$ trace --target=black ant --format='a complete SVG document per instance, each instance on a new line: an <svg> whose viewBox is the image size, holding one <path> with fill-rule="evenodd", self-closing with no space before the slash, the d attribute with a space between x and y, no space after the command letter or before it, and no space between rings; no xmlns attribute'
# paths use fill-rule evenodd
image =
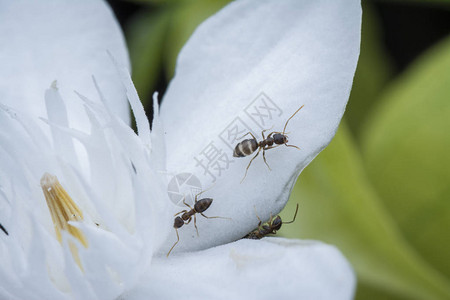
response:
<svg viewBox="0 0 450 300"><path fill-rule="evenodd" d="M178 230L180 228L185 224L189 224L193 216L194 221L194 225L198 236L199 236L198 229L196 223L196 213L200 214L204 217L209 219L216 218L228 219L230 218L218 217L219 216L212 217L208 217L202 213L207 210L213 202L213 198L204 198L197 201L198 196L205 192L205 190L196 195L195 198L194 208L193 208L183 200L183 202L186 206L190 208L190 210L184 210L175 214L176 218L174 220L174 224L173 226L176 232L177 236L177 240L171 248L167 254L167 258L171 252L176 245L179 241L179 237ZM182 214L181 217L176 215Z"/></svg>
<svg viewBox="0 0 450 300"><path fill-rule="evenodd" d="M283 132L270 132L266 139L264 132L269 129L264 130L261 132L263 140L258 142L255 136L250 132L249 132L240 138L241 139L249 134L252 136L252 139L246 139L236 145L233 155L235 157L243 157L253 154L258 148L258 151L254 157L250 161L248 165L244 176L241 182L245 179L248 170L250 166L253 161L259 154L262 149L263 154L263 158L265 163L270 171L271 169L266 160L265 155L265 151L270 149L275 148L281 145L285 145L288 147L292 147L296 148L300 150L300 148L294 145L288 145L288 137L285 133L285 130L289 121L305 106L303 105L298 109L294 113L286 122L284 127Z"/></svg>
<svg viewBox="0 0 450 300"><path fill-rule="evenodd" d="M274 218L273 218L271 214L270 220L267 223L267 225L262 224L262 222L260 218L256 215L259 221L258 226L258 228L244 236L244 238L249 239L260 239L264 237L269 234L276 234L276 233L281 227L283 223L280 216L279 215ZM284 222L284 224L289 224L294 222L296 218L298 210L299 205L297 203L296 210L294 216L292 220L288 222Z"/></svg>
<svg viewBox="0 0 450 300"><path fill-rule="evenodd" d="M4 228L4 227L0 222L0 229L7 235L9 235L8 231Z"/></svg>

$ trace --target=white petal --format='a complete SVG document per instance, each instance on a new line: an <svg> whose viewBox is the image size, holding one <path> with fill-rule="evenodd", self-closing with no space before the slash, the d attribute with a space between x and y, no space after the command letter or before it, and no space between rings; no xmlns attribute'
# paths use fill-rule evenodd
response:
<svg viewBox="0 0 450 300"><path fill-rule="evenodd" d="M63 111L67 103L53 85L46 93L49 115L48 125L53 133L47 138L36 124L37 118L31 118L4 105L0 105L0 124L8 130L0 131L0 222L9 230L9 236L0 233L0 283L0 299L113 299L134 286L143 272L148 269L154 254L171 232L171 215L168 209L169 200L166 191L166 183L154 167L165 160L158 146L154 152L151 146L155 140L164 143L164 137L156 132L144 137L139 136L106 106L106 99L102 98L102 103L94 103L82 96L76 100L83 104L91 127L89 133L67 127ZM54 228L39 181L44 172L56 174L64 188L83 212L84 221L69 224L80 229L85 237L89 246L85 249L75 238L64 232L62 245L57 241ZM83 145L90 162L88 172L66 153L72 147L71 138ZM68 246L68 240L78 245L78 253L84 272L77 265ZM134 110L139 117L145 115L141 107L135 105ZM155 123L160 124L156 116ZM147 128L141 131L149 133Z"/></svg>
<svg viewBox="0 0 450 300"><path fill-rule="evenodd" d="M232 221L196 218L201 238L196 237L194 228L190 225L180 229L182 240L177 246L179 250L200 249L234 240L243 236L258 225L255 210L261 219L266 220L284 207L293 184L301 171L330 141L334 135L346 106L359 53L361 14L360 2L355 0L329 0L317 1L297 0L275 1L245 0L233 2L201 25L184 47L178 58L176 73L163 100L161 114L166 131L168 170L169 174L191 173L201 180L204 189L210 187L215 175L215 185L206 193L202 195L214 198L214 202L205 215L231 217ZM237 142L235 138L251 130L260 141L261 130L282 131L286 121L301 105L305 106L290 122L287 130L290 144L299 146L301 150L283 146L267 151L266 157L272 171L268 170L261 154L254 161L250 168L246 179L240 183L251 157L233 158L233 150ZM264 116L251 115L257 108ZM264 110L264 102L275 111ZM172 238L166 245L167 250L176 238ZM185 209L181 206L173 211ZM235 129L243 132L237 135ZM232 161L227 165L227 159Z"/></svg>
<svg viewBox="0 0 450 300"><path fill-rule="evenodd" d="M118 75L106 51L110 51L123 65L128 65L128 56L121 30L110 8L102 0L58 1L34 1L20 0L16 1L0 0L0 35L2 39L2 46L0 50L0 102L37 116L46 117L44 95L46 90L54 80L58 80L58 86L62 95L67 101L70 127L87 129L87 118L73 91L76 90L94 100L95 91L91 80L92 74L101 79L99 84L114 111L129 124L129 108L123 87L120 83Z"/></svg>
<svg viewBox="0 0 450 300"><path fill-rule="evenodd" d="M332 246L316 242L283 239L279 238L267 238L259 241L251 240L241 240L237 242L198 252L185 253L164 258L156 259L152 262L151 268L142 279L138 287L124 295L124 299L132 300L145 299L301 299L306 300L335 299L352 299L355 286L355 276L349 264L338 250Z"/></svg>

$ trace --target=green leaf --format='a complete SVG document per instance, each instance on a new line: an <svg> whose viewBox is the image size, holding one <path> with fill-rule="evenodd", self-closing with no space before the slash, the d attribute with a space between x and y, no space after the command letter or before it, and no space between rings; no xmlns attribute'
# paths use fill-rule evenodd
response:
<svg viewBox="0 0 450 300"><path fill-rule="evenodd" d="M412 299L404 295L395 294L390 291L388 291L384 289L380 289L373 286L369 285L364 282L359 282L358 285L356 292L355 299L358 300L381 300L379 299L388 300L405 300Z"/></svg>
<svg viewBox="0 0 450 300"><path fill-rule="evenodd" d="M291 213L296 203L300 204L299 215L294 223L283 227L283 232L286 236L299 238L316 239L336 245L350 261L356 270L359 282L371 287L414 299L450 299L450 284L435 271L426 264L405 241L390 216L385 210L367 178L360 155L344 122L333 141L302 173L289 202ZM292 219L291 215L282 215L285 220Z"/></svg>
<svg viewBox="0 0 450 300"><path fill-rule="evenodd" d="M196 1L194 0L125 0L129 2L133 2L141 4L156 5L174 4L181 2L188 1Z"/></svg>
<svg viewBox="0 0 450 300"><path fill-rule="evenodd" d="M168 34L164 60L167 78L169 80L173 77L177 56L181 49L197 27L201 23L206 19L218 11L231 0L198 0L196 1L188 1L181 3L174 8L171 18L170 26Z"/></svg>
<svg viewBox="0 0 450 300"><path fill-rule="evenodd" d="M132 19L127 28L127 33L130 55L132 62L132 74L133 80L142 101L145 107L151 99L151 94L154 92L162 66L162 60L165 37L169 23L169 14L167 10L161 10L155 13L144 12L137 15Z"/></svg>
<svg viewBox="0 0 450 300"><path fill-rule="evenodd" d="M390 78L392 72L390 59L382 46L383 42L379 29L380 28L378 16L370 3L363 2L363 11L361 41L361 50L360 55L347 110L346 115L351 131L357 136L359 136L361 125L371 111L373 105L378 98L380 93L383 89Z"/></svg>
<svg viewBox="0 0 450 300"><path fill-rule="evenodd" d="M446 276L450 277L450 108L450 37L427 53L395 82L384 96L380 106L374 110L367 127L364 131L363 152L370 178L383 200L385 205L395 218L406 238L427 261Z"/></svg>
<svg viewBox="0 0 450 300"><path fill-rule="evenodd" d="M436 6L438 5L449 8L450 4L450 0L378 0L378 2L397 3L416 4L432 6Z"/></svg>

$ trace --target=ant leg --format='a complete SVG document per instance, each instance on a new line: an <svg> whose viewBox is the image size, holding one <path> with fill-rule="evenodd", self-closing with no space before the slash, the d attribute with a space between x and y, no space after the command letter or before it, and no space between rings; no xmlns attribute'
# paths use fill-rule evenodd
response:
<svg viewBox="0 0 450 300"><path fill-rule="evenodd" d="M266 137L269 138L275 133L278 133L276 132L273 132L269 133L270 134Z"/></svg>
<svg viewBox="0 0 450 300"><path fill-rule="evenodd" d="M301 150L298 146L285 144L287 147L293 147L299 150Z"/></svg>
<svg viewBox="0 0 450 300"><path fill-rule="evenodd" d="M9 234L5 227L0 223L0 228L6 235L10 235Z"/></svg>
<svg viewBox="0 0 450 300"><path fill-rule="evenodd" d="M266 165L271 172L271 169L266 160L265 156L265 152L266 148L261 149L263 150L263 159ZM273 128L273 125L271 128L267 129L266 129L261 132L263 140L267 139L266 138L264 134L264 132L265 132ZM269 138L270 137L272 133L270 133L267 138Z"/></svg>
<svg viewBox="0 0 450 300"><path fill-rule="evenodd" d="M206 189L195 195L195 204L198 200L198 196L204 193L212 188L215 184L213 183L210 187ZM192 209L190 206L189 207Z"/></svg>
<svg viewBox="0 0 450 300"><path fill-rule="evenodd" d="M261 148L259 148L258 152L256 154L250 161L246 169L245 174L243 178L240 183L242 183L244 180L247 174L249 168L253 160L259 155Z"/></svg>
<svg viewBox="0 0 450 300"><path fill-rule="evenodd" d="M266 139L264 133L265 132L272 129L273 128L273 124L272 127L268 129L265 129L261 132L263 140L265 140ZM269 139L270 135L270 133L268 137Z"/></svg>
<svg viewBox="0 0 450 300"><path fill-rule="evenodd" d="M177 238L177 240L171 248L167 254L166 257L168 257L173 249L179 241L179 235L177 230L175 227Z"/></svg>
<svg viewBox="0 0 450 300"><path fill-rule="evenodd" d="M280 134L285 135L291 133L289 132L279 132L273 131L275 132L271 132L268 137L269 137L273 134Z"/></svg>
<svg viewBox="0 0 450 300"><path fill-rule="evenodd" d="M194 209L190 206L190 205L186 203L184 199L183 198L183 203L187 206L192 210ZM185 212L186 212L186 211L185 210Z"/></svg>
<svg viewBox="0 0 450 300"><path fill-rule="evenodd" d="M274 134L278 134L276 133L280 134L284 134L281 132L274 131L270 133L267 137L268 138L272 136Z"/></svg>
<svg viewBox="0 0 450 300"><path fill-rule="evenodd" d="M259 220L258 227L259 229L261 227L262 221L259 217L256 210L256 208L254 205L255 214L258 220Z"/></svg>
<svg viewBox="0 0 450 300"><path fill-rule="evenodd" d="M202 216L208 219L218 218L222 219L226 219L231 220L231 218L225 217L216 216L210 217L207 216L202 213L200 213Z"/></svg>
<svg viewBox="0 0 450 300"><path fill-rule="evenodd" d="M276 234L277 230L273 228L273 216L271 212L270 217L270 218L268 222L267 221L268 225L270 232L269 230L268 234Z"/></svg>
<svg viewBox="0 0 450 300"><path fill-rule="evenodd" d="M240 140L246 136L250 134L252 137L252 138L256 140L256 137L250 132L247 133L239 138L234 139L237 140L235 141Z"/></svg>
<svg viewBox="0 0 450 300"><path fill-rule="evenodd" d="M271 171L271 169L266 160L265 155L265 150L267 150L263 148L263 159L269 170Z"/></svg>
<svg viewBox="0 0 450 300"><path fill-rule="evenodd" d="M196 218L195 213L193 217L194 217L194 226L196 230L198 238L199 236L198 229L196 223Z"/></svg>
<svg viewBox="0 0 450 300"><path fill-rule="evenodd" d="M283 224L289 224L294 222L296 218L299 206L297 202L296 209L293 219L292 220L292 221L287 222L283 222Z"/></svg>
<svg viewBox="0 0 450 300"><path fill-rule="evenodd" d="M181 211L175 214L174 216L176 216L180 214L186 213L188 211L184 210L182 211Z"/></svg>
<svg viewBox="0 0 450 300"><path fill-rule="evenodd" d="M273 149L278 147L282 145L276 145L274 146L268 146L264 148L266 150Z"/></svg>

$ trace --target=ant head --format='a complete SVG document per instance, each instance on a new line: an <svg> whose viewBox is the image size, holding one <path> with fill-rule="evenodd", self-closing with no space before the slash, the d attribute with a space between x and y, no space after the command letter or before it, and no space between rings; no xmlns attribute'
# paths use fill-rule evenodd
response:
<svg viewBox="0 0 450 300"><path fill-rule="evenodd" d="M179 228L183 226L184 224L184 222L182 218L178 216L178 218L177 216L174 220L174 224L173 227L175 228Z"/></svg>
<svg viewBox="0 0 450 300"><path fill-rule="evenodd" d="M280 216L277 216L272 222L272 227L274 230L278 230L280 229L282 225L282 221Z"/></svg>
<svg viewBox="0 0 450 300"><path fill-rule="evenodd" d="M196 212L201 213L207 210L213 201L213 199L211 198L203 198L195 203L194 208Z"/></svg>
<svg viewBox="0 0 450 300"><path fill-rule="evenodd" d="M279 145L286 144L288 141L288 137L285 135L280 133L276 133L273 135L274 143Z"/></svg>

